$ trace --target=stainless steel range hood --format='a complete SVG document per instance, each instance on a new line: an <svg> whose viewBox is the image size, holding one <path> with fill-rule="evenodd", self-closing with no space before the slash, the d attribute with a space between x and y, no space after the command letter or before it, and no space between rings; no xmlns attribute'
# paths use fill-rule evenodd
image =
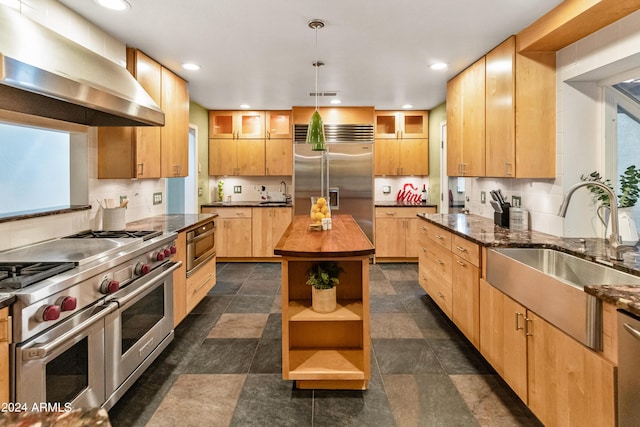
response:
<svg viewBox="0 0 640 427"><path fill-rule="evenodd" d="M0 6L0 91L0 109L18 112L92 126L164 126L164 114L153 100L126 69L55 32L23 16L16 11L5 6Z"/></svg>

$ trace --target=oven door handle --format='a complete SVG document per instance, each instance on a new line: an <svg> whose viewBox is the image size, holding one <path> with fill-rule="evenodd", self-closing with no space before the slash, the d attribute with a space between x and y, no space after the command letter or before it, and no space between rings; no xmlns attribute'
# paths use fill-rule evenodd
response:
<svg viewBox="0 0 640 427"><path fill-rule="evenodd" d="M90 317L70 330L49 342L38 347L34 347L23 350L22 355L22 360L27 361L29 360L42 359L56 350L56 348L63 344L73 341L76 337L80 336L88 329L114 311L119 307L114 303L109 303L98 313Z"/></svg>
<svg viewBox="0 0 640 427"><path fill-rule="evenodd" d="M187 244L192 244L197 242L205 238L214 234L216 229L215 230L215 227L201 234L199 234L187 240Z"/></svg>
<svg viewBox="0 0 640 427"><path fill-rule="evenodd" d="M182 266L182 262L180 261L168 263L162 266L164 270L162 273L155 277L147 283L134 290L130 293L118 298L112 300L118 303L119 307L123 307L125 305L130 301L134 299L138 296L145 293L149 290L155 288L158 284L162 282L170 275L176 270Z"/></svg>

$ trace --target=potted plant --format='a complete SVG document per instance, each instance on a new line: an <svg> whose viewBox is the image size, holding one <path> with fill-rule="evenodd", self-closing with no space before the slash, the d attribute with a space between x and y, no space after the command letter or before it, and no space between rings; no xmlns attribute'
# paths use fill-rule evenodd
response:
<svg viewBox="0 0 640 427"><path fill-rule="evenodd" d="M630 165L620 176L620 188L621 194L618 194L618 212L620 228L620 233L625 244L636 244L638 240L638 233L633 218L632 209L637 203L640 196L640 170L634 165ZM611 232L610 227L606 222L600 212L600 208L610 208L610 201L608 195L602 188L591 186L589 188L595 198L601 205L598 209L598 215L600 219L607 228L607 236ZM596 170L588 175L583 175L580 177L582 181L592 181L602 183L615 191L611 180L604 178Z"/></svg>
<svg viewBox="0 0 640 427"><path fill-rule="evenodd" d="M336 306L336 291L335 286L339 284L339 276L344 270L336 261L324 261L312 264L306 273L307 280L306 284L312 286L312 306L313 310L322 313L332 312Z"/></svg>

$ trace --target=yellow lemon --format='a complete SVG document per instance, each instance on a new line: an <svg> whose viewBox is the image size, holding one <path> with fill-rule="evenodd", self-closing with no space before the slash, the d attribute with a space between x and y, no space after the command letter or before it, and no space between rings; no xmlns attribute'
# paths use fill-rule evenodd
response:
<svg viewBox="0 0 640 427"><path fill-rule="evenodd" d="M328 208L325 204L325 206L321 206L323 207L319 210L324 214L327 214L328 212Z"/></svg>
<svg viewBox="0 0 640 427"><path fill-rule="evenodd" d="M317 199L317 205L321 207L325 205L326 205L326 201L325 198L321 197Z"/></svg>

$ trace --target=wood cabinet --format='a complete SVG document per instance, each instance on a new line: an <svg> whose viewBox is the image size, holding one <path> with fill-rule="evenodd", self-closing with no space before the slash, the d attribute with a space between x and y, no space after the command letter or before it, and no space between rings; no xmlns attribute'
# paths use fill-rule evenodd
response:
<svg viewBox="0 0 640 427"><path fill-rule="evenodd" d="M582 426L586 425L615 426L615 364L589 349L486 282L481 279L480 290L480 349L483 355L533 412L547 426Z"/></svg>
<svg viewBox="0 0 640 427"><path fill-rule="evenodd" d="M516 54L516 36L512 36L447 83L447 174L451 176L475 176L537 178L555 178L555 52L541 52Z"/></svg>
<svg viewBox="0 0 640 427"><path fill-rule="evenodd" d="M418 256L418 224L420 220L417 216L418 213L435 213L436 207L377 207L375 210L375 225L376 261L407 259L416 259Z"/></svg>
<svg viewBox="0 0 640 427"><path fill-rule="evenodd" d="M307 217L296 216L276 248L276 253L282 254L282 364L283 380L296 380L296 388L309 389L346 389L363 390L367 388L370 375L370 356L369 257L375 249L353 219L346 215L335 215L333 219L333 232L339 229L340 233L329 234L309 231ZM332 313L319 313L312 310L311 287L306 283L306 271L315 263L320 261L335 261L345 270L339 277L340 283L336 286L337 306Z"/></svg>
<svg viewBox="0 0 640 427"><path fill-rule="evenodd" d="M252 208L220 207L202 207L201 213L218 213L216 228L216 253L218 258L246 258L252 256Z"/></svg>
<svg viewBox="0 0 640 427"><path fill-rule="evenodd" d="M10 372L9 357L9 345L11 341L10 326L8 311L8 307L0 309L0 404L10 402L9 385Z"/></svg>
<svg viewBox="0 0 640 427"><path fill-rule="evenodd" d="M288 207L275 207L271 208L252 208L252 257L265 257L269 258L274 257L274 248L280 239L282 235L291 222L292 218L292 209Z"/></svg>
<svg viewBox="0 0 640 427"><path fill-rule="evenodd" d="M265 112L265 117L266 139L293 139L293 130L291 120L291 110L274 110Z"/></svg>
<svg viewBox="0 0 640 427"><path fill-rule="evenodd" d="M187 313L191 312L195 307L207 294L216 284L216 257L213 258L201 265L186 278L186 289L184 303Z"/></svg>
<svg viewBox="0 0 640 427"><path fill-rule="evenodd" d="M514 35L486 54L486 177L555 178L555 53L540 53L524 55L516 54L516 44Z"/></svg>
<svg viewBox="0 0 640 427"><path fill-rule="evenodd" d="M481 258L479 245L421 219L418 227L419 257L419 283L446 314L450 317L471 343L478 347L479 337L479 286Z"/></svg>
<svg viewBox="0 0 640 427"><path fill-rule="evenodd" d="M189 98L187 83L152 59L136 49L127 48L127 68L151 97L160 107L165 114L165 126L133 127L98 127L98 178L116 179L121 178L152 178L186 176L188 172L188 144Z"/></svg>
<svg viewBox="0 0 640 427"><path fill-rule="evenodd" d="M291 119L291 111L266 111L266 128L265 153L265 176L291 176L293 173L293 141Z"/></svg>
<svg viewBox="0 0 640 427"><path fill-rule="evenodd" d="M209 139L209 175L215 176L228 175L253 176L265 176L265 143L264 139Z"/></svg>
<svg viewBox="0 0 640 427"><path fill-rule="evenodd" d="M265 113L262 111L229 111L211 110L209 113L209 138L226 139L237 139L250 138L265 139Z"/></svg>
<svg viewBox="0 0 640 427"><path fill-rule="evenodd" d="M446 99L447 111L447 175L452 176L485 176L485 58L483 57L448 82Z"/></svg>
<svg viewBox="0 0 640 427"><path fill-rule="evenodd" d="M375 175L393 176L412 175L428 175L429 158L428 127L428 111L400 111L375 111L375 134L374 171Z"/></svg>

